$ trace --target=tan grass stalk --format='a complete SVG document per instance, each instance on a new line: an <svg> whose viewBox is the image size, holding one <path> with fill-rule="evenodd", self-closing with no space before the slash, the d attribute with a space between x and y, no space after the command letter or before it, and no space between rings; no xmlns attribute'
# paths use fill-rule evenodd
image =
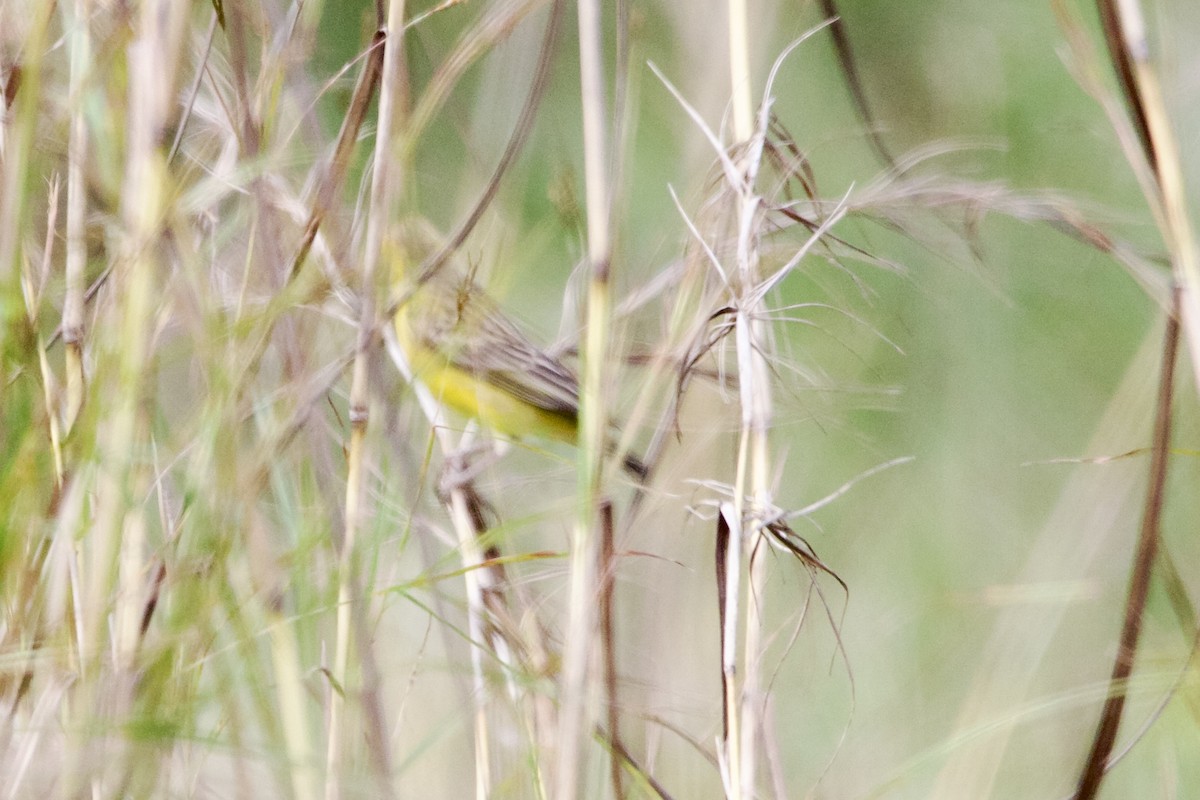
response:
<svg viewBox="0 0 1200 800"><path fill-rule="evenodd" d="M296 800L316 800L320 795L317 770L317 755L313 748L309 716L307 712L308 697L301 665L301 657L293 622L275 609L269 609L268 614L272 658L282 732L287 752L291 789Z"/></svg>
<svg viewBox="0 0 1200 800"><path fill-rule="evenodd" d="M660 72L654 70L713 146L724 181L722 210L732 206L736 263L732 271L721 264L721 255L707 242L702 231L684 215L693 236L731 296L727 306L705 323L713 323L718 315L732 317L722 331L695 339L685 361L688 372L698 357L716 345L730 329L734 332L741 420L735 479L728 491L732 499L720 506L719 541L728 536L727 546L718 546L718 581L724 585L721 604L724 737L720 744L719 761L727 796L741 798L754 797L759 743L767 734L759 714L765 706L760 689L766 552L773 507L768 457L771 416L770 317L765 298L848 211L846 198L834 206L787 262L766 276L759 275L758 240L764 202L755 189L770 123L771 92L782 61L815 30L793 43L777 59L769 75L752 134L730 149ZM743 560L748 564L743 576L740 565ZM741 638L741 658L735 651ZM745 594L738 588L745 581ZM734 20L730 30L740 27Z"/></svg>
<svg viewBox="0 0 1200 800"><path fill-rule="evenodd" d="M480 532L473 523L466 491L459 486L450 491L449 508L465 566L464 582L468 603L468 628L473 644L470 650L472 671L473 697L475 704L473 724L475 767L475 793L477 800L485 800L490 796L492 784L491 767L491 725L488 710L488 690L484 669L484 653L481 646L491 638L488 634L488 597L502 590L497 580L497 576L486 564L486 554L480 546ZM503 638L497 637L491 640L498 657L505 665L514 665L514 658Z"/></svg>
<svg viewBox="0 0 1200 800"><path fill-rule="evenodd" d="M596 713L592 670L593 644L598 633L595 605L600 593L598 563L600 539L598 528L602 496L601 478L608 413L604 391L611 324L611 217L601 34L599 3L595 0L579 0L578 13L587 232L587 253L590 270L584 340L581 350L582 380L580 385L577 514L571 537L568 618L560 692L559 738L554 797L569 800L576 797L581 784L583 755L582 747L594 725Z"/></svg>
<svg viewBox="0 0 1200 800"><path fill-rule="evenodd" d="M733 140L741 153L731 185L736 209L736 285L740 287L735 330L742 420L733 497L734 517L740 522L758 519L772 504L769 468L769 432L772 416L772 396L767 355L769 328L763 320L766 299L754 289L759 281L758 229L760 201L755 186L766 129L755 131L752 101L746 0L728 0L729 37L733 127ZM726 743L731 797L748 800L756 795L757 743L762 733L760 709L762 632L761 605L765 600L766 547L760 547L757 525L753 522L735 538L748 550L744 651L741 673L742 681L735 708L728 709L731 730Z"/></svg>
<svg viewBox="0 0 1200 800"><path fill-rule="evenodd" d="M49 429L51 450L54 458L57 487L61 492L65 478L65 463L62 444L65 434L58 382L50 365L43 339L39 332L37 339L38 356L43 386L43 399ZM31 329L37 330L41 296L52 264L58 212L58 202L60 182L57 175L51 184L47 205L46 235L40 276L23 276L23 285L27 313Z"/></svg>
<svg viewBox="0 0 1200 800"><path fill-rule="evenodd" d="M367 513L365 505L366 438L370 417L369 364L380 325L378 300L387 287L382 278L387 273L379 268L384 234L396 204L395 186L401 180L400 165L391 158L397 110L403 86L403 35L398 33L386 39L380 85L376 145L361 279L359 328L352 371L349 405L351 435L347 453L346 506L338 572L338 605L333 677L340 690L330 694L325 797L329 800L341 798L346 744L348 735L344 728L344 701L353 694L349 671L351 641L362 598L358 549L359 531ZM390 0L384 31L401 31L405 12L405 0ZM385 750L379 753L380 791L386 796L391 794ZM369 642L360 642L360 647L369 647Z"/></svg>
<svg viewBox="0 0 1200 800"><path fill-rule="evenodd" d="M1127 35L1139 37L1129 43L1130 52L1135 56L1135 71L1156 157L1156 170L1165 217L1164 241L1171 256L1176 282L1180 289L1185 333L1190 345L1195 384L1200 387L1200 335L1200 257L1189 211L1190 207L1186 194L1182 158L1155 67L1151 60L1138 5L1132 2L1117 4L1126 19L1124 25Z"/></svg>

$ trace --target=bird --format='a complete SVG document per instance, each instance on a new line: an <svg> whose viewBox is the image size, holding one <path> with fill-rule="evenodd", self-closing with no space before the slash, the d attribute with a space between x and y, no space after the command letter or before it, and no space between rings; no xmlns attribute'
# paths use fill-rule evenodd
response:
<svg viewBox="0 0 1200 800"><path fill-rule="evenodd" d="M537 345L459 265L449 258L429 274L415 275L423 262L441 246L437 234L429 223L410 222L400 227L399 244L390 255L392 289L397 305L393 320L397 340L415 379L422 383L441 405L503 436L518 439L528 436L577 444L579 418L579 379L573 370L561 360ZM621 465L639 482L645 482L649 468L634 454L624 454Z"/></svg>

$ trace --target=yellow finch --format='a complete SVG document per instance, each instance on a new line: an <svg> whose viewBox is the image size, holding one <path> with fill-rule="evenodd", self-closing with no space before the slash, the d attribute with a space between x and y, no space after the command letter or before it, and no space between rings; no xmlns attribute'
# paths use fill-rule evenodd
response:
<svg viewBox="0 0 1200 800"><path fill-rule="evenodd" d="M480 287L451 261L444 264L418 286L416 271L438 242L427 226L407 225L404 230L404 241L392 260L392 282L400 303L394 319L397 338L416 379L422 382L443 406L472 419L503 435L514 438L533 436L576 444L578 432L579 385L575 373L561 361L535 345ZM646 478L646 466L631 454L623 458L623 466L638 479Z"/></svg>

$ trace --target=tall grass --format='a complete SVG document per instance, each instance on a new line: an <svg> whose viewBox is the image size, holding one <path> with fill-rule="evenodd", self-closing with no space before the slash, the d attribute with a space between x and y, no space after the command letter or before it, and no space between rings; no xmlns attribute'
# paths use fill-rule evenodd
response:
<svg viewBox="0 0 1200 800"><path fill-rule="evenodd" d="M1150 392L1173 352L1157 344L1179 286L1183 341L1197 342L1187 134L1170 107L1180 91L1132 17L1101 56L1096 32L1064 3L1021 36L991 38L950 3L891 24L854 5L714 4L382 2L371 5L42 1L0 6L0 598L0 797L930 797L1126 796L1200 781L1194 747L1194 542L1180 534L1194 515L1194 387ZM388 320L421 281L453 260L580 375L580 446L501 438L448 412L408 371ZM1067 42L1069 63L1001 92L992 83L1009 52ZM1029 147L1028 118L1075 132L1036 140L1058 159L960 146L952 137L1001 133ZM441 245L407 282L394 283L393 261L416 232ZM621 472L627 452L650 464L643 482ZM1123 593L1138 518L1143 532L1128 593ZM1103 208L1084 198L1095 187L1117 186Z"/></svg>

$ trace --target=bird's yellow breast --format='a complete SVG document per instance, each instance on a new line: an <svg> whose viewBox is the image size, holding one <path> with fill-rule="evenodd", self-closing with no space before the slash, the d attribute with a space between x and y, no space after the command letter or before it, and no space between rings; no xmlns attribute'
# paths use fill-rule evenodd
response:
<svg viewBox="0 0 1200 800"><path fill-rule="evenodd" d="M398 341L410 364L415 378L425 385L440 404L459 414L479 421L485 426L505 436L516 438L531 436L573 443L577 440L577 423L574 417L535 406L476 375L453 364L449 356L423 345L411 330L406 309L401 309L395 320Z"/></svg>

